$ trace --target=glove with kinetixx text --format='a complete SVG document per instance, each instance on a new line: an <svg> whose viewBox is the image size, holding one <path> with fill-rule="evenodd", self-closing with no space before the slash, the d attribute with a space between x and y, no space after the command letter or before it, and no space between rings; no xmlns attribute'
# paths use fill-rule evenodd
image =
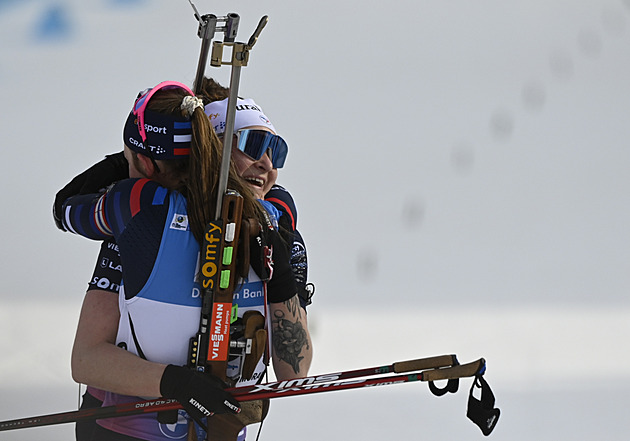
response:
<svg viewBox="0 0 630 441"><path fill-rule="evenodd" d="M75 177L56 194L53 206L53 217L56 225L61 231L66 231L62 223L63 209L64 202L70 197L83 194L98 193L112 184L118 181L129 178L129 173L128 164L123 152L108 155L102 160Z"/></svg>
<svg viewBox="0 0 630 441"><path fill-rule="evenodd" d="M194 420L203 425L202 418L216 414L231 413L235 414L240 413L241 407L239 402L224 390L227 385L217 377L206 373L198 372L182 366L168 365L163 373L160 384L160 391L165 398L172 398L177 400Z"/></svg>

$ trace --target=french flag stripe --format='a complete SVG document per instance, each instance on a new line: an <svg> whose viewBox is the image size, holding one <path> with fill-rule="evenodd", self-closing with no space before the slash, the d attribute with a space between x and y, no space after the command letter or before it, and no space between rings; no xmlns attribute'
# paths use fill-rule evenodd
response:
<svg viewBox="0 0 630 441"><path fill-rule="evenodd" d="M192 138L192 135L188 134L189 135L173 135L173 141L177 143L190 142L191 142Z"/></svg>
<svg viewBox="0 0 630 441"><path fill-rule="evenodd" d="M94 214L94 221L96 229L101 233L105 235L111 235L112 231L106 219L104 211L104 207L105 195L102 195L99 199L95 207Z"/></svg>

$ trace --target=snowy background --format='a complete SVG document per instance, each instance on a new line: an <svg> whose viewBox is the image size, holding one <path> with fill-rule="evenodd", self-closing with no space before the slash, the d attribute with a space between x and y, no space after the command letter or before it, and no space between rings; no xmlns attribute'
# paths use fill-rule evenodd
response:
<svg viewBox="0 0 630 441"><path fill-rule="evenodd" d="M503 414L491 440L627 440L630 381L630 232L630 0L462 0L324 1L316 2L195 0L200 13L241 14L238 41L246 41L263 15L271 17L242 73L241 95L254 97L290 144L290 155L278 181L291 190L299 206L299 227L308 242L311 281L318 287L309 315L315 349L313 375L434 355L456 352L462 362L484 357L488 362L487 376ZM1 247L0 338L0 420L71 410L77 407L78 388L70 379L69 356L82 297L98 252L98 244L57 231L49 213L55 192L80 170L121 148L121 129L136 92L166 79L193 83L200 44L192 9L186 0L0 0L0 92L3 108L0 124L4 157L0 164ZM275 400L260 440L383 439L472 440L485 438L465 416L468 380L458 394L436 399L421 383ZM73 426L69 425L2 432L1 440L72 440ZM207 72L227 86L230 68L208 68Z"/></svg>

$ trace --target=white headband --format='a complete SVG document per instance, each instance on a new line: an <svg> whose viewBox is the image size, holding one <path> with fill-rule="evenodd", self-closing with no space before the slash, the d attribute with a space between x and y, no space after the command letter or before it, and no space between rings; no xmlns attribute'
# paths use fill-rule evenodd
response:
<svg viewBox="0 0 630 441"><path fill-rule="evenodd" d="M237 101L234 126L234 132L246 127L257 126L263 126L267 127L276 133L274 126L264 114L261 108L251 99L239 99ZM221 135L225 131L227 107L228 98L221 101L215 101L205 106L205 112L208 116L213 127L216 133Z"/></svg>

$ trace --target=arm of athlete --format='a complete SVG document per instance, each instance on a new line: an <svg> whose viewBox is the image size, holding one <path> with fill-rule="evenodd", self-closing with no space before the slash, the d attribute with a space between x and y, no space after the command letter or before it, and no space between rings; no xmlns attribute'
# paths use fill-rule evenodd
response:
<svg viewBox="0 0 630 441"><path fill-rule="evenodd" d="M115 345L119 314L117 298L109 293L105 293L100 290L89 290L86 294L81 312L71 358L72 374L75 381L115 393L140 397L164 397L177 399L196 421L207 415L202 410L208 410L215 413L240 413L240 405L231 395L223 390L225 385L217 378L199 373L183 367L147 361ZM201 410L197 407L190 403L201 403Z"/></svg>
<svg viewBox="0 0 630 441"><path fill-rule="evenodd" d="M307 324L306 312L300 305L300 301L297 294L296 281L290 263L289 250L276 230L266 235L266 241L272 246L273 271L272 276L267 285L271 326L272 354L273 369L278 380L282 380L306 376L310 367L312 356L312 346Z"/></svg>
<svg viewBox="0 0 630 441"><path fill-rule="evenodd" d="M160 396L160 381L167 365L149 362L115 345L120 315L119 314L118 296L98 288L100 279L86 293L80 316L74 343L71 362L73 378L77 381L98 388L121 394L152 397ZM121 182L105 193L72 196L64 201L62 222L69 230L92 239L104 239L124 230L126 224L155 193L156 184L145 180L127 180Z"/></svg>
<svg viewBox="0 0 630 441"><path fill-rule="evenodd" d="M75 381L112 392L135 396L156 397L161 395L160 388L160 381L167 365L147 361L115 345L119 317L118 296L96 289L87 290L81 311L73 348L71 361L72 375Z"/></svg>
<svg viewBox="0 0 630 441"><path fill-rule="evenodd" d="M118 296L110 291L92 288L86 294L75 339L72 356L72 373L75 380L103 390L140 397L155 397L160 396L177 399L194 419L200 421L204 414L199 405L215 413L239 412L239 402L224 390L226 385L217 378L192 371L185 367L149 362L115 345L118 322ZM195 407L191 402L199 403Z"/></svg>
<svg viewBox="0 0 630 441"><path fill-rule="evenodd" d="M308 329L306 312L301 306L297 295L296 295L283 302L270 304L271 324L273 369L278 380L283 380L307 376L312 360L312 345Z"/></svg>
<svg viewBox="0 0 630 441"><path fill-rule="evenodd" d="M129 178L129 167L122 151L116 154L106 155L104 159L89 168L75 177L56 194L53 206L53 218L57 227L63 231L67 231L63 224L62 217L64 216L63 205L68 198L78 195L97 193L106 188L111 184L118 181Z"/></svg>
<svg viewBox="0 0 630 441"><path fill-rule="evenodd" d="M71 358L72 375L75 381L112 392L127 395L154 397L160 396L160 381L167 365L147 361L124 349L115 345L120 315L117 295L92 287L86 293L80 315ZM104 239L123 230L127 221L134 215L133 211L127 208L134 204L132 193L137 184L142 185L146 180L127 180L116 186L106 193L72 196L64 201L62 222L67 229L92 239ZM107 203L109 199L125 200L115 210ZM107 221L108 207L112 213L119 214L112 217L112 221ZM135 205L139 207L145 198L139 198Z"/></svg>
<svg viewBox="0 0 630 441"><path fill-rule="evenodd" d="M92 240L104 240L113 236L117 238L125 229L130 220L141 211L152 206L156 200L166 198L168 190L157 183L148 179L126 179L115 184L104 193L79 195L70 197L64 202L62 210L64 214L62 218L62 225L67 230Z"/></svg>

